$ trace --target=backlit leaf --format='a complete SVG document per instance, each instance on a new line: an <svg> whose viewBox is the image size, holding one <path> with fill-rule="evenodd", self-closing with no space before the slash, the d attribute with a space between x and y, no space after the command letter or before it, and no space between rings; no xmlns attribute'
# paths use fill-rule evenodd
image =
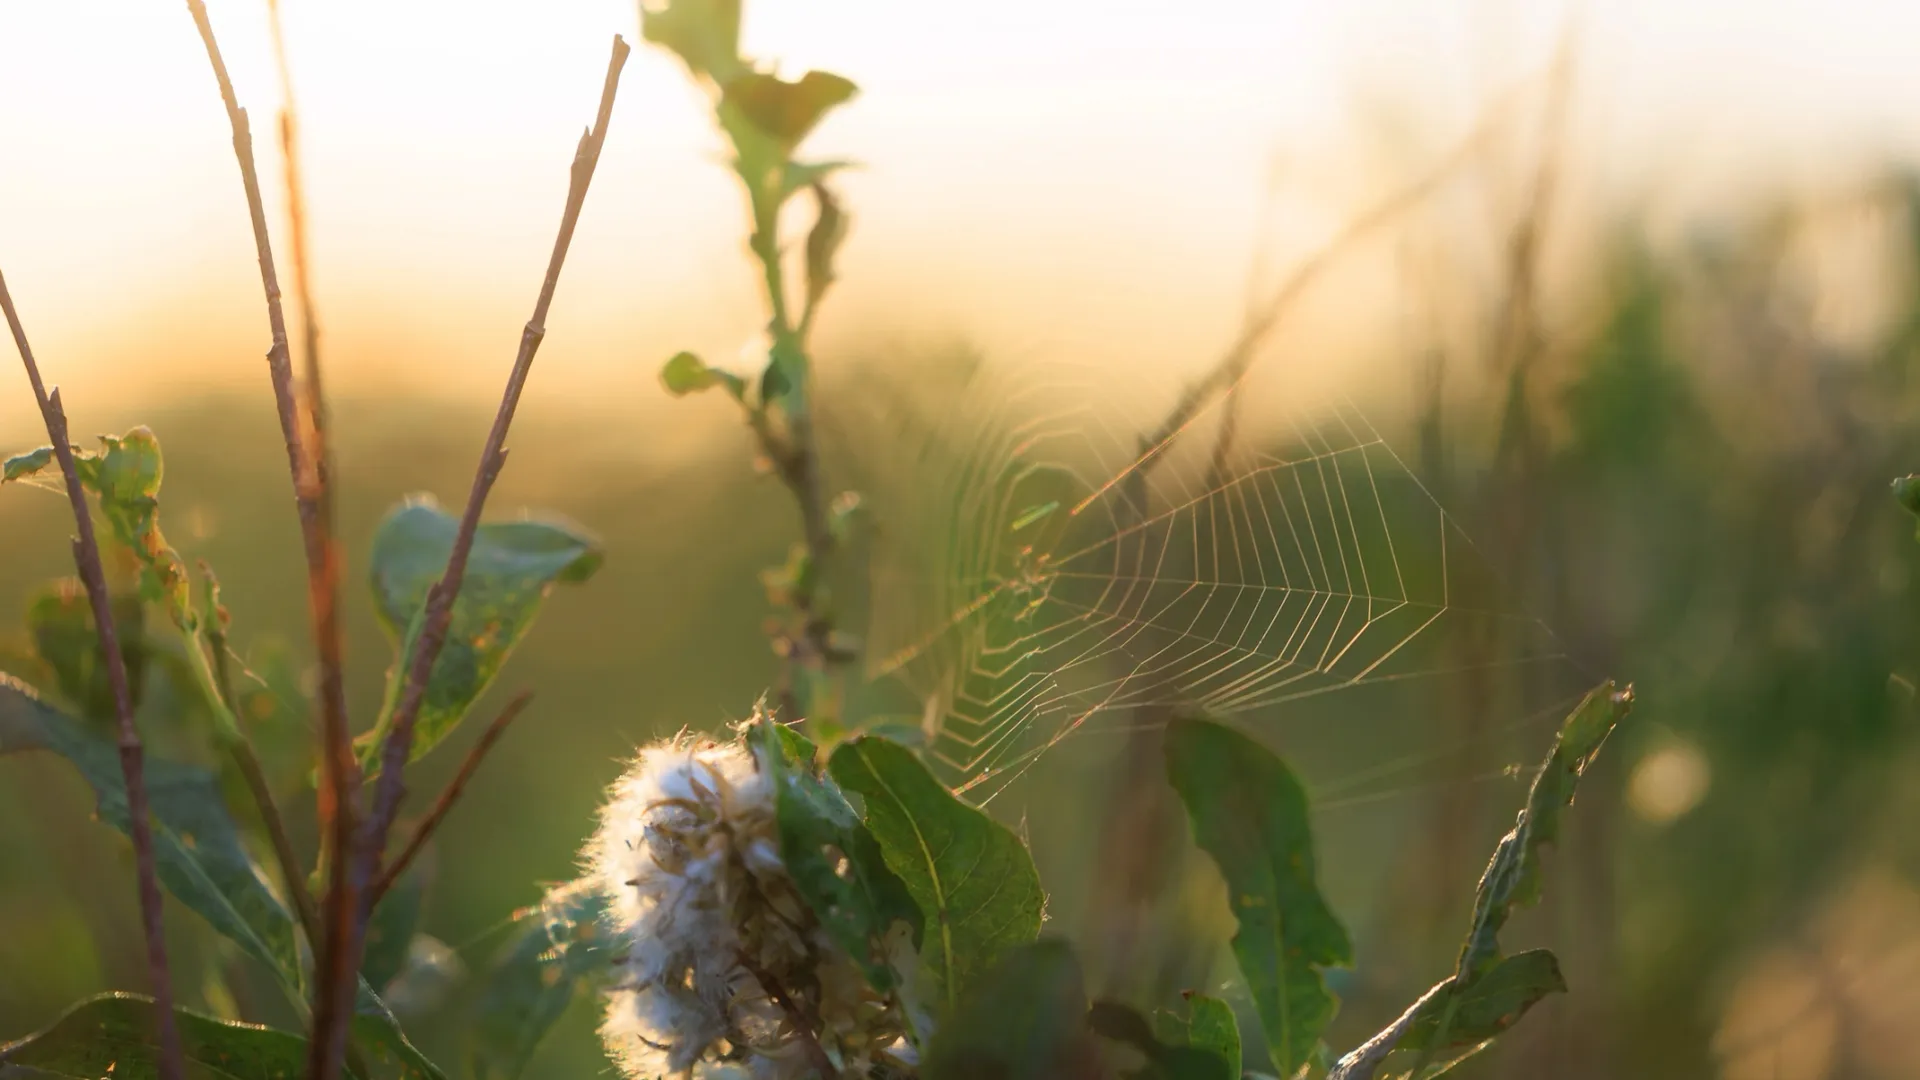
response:
<svg viewBox="0 0 1920 1080"><path fill-rule="evenodd" d="M1324 984L1323 968L1351 964L1352 950L1346 931L1318 892L1306 795L1289 768L1266 747L1222 724L1182 717L1168 726L1165 749L1169 779L1184 803L1196 843L1212 857L1227 883L1231 908L1238 922L1232 949L1255 1003L1277 1070L1289 1077L1306 1061L1337 1009L1337 1000Z"/></svg>

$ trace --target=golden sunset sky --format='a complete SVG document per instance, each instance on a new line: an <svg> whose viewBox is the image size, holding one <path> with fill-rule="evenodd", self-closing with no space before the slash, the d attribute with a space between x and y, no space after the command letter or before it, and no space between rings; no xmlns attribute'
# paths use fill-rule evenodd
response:
<svg viewBox="0 0 1920 1080"><path fill-rule="evenodd" d="M807 152L862 161L842 184L856 221L822 335L827 350L963 335L998 355L1069 354L1177 377L1200 366L1233 335L1256 250L1281 269L1353 213L1419 172L1513 86L1535 99L1568 10L1540 0L1265 0L1169 5L1107 0L751 0L748 54L849 75L864 92L818 131ZM346 392L397 384L492 396L509 362L552 241L573 146L592 111L613 34L634 42L609 141L551 319L534 387L549 398L658 405L653 370L677 348L730 359L761 320L741 240L741 208L703 102L672 59L640 44L635 6L616 0L285 0L292 73L300 102L326 359ZM266 329L240 186L213 80L184 4L159 0L0 0L0 259L49 377L90 403L149 393L155 385L261 385ZM1568 155L1568 214L1591 219L1642 204L1668 223L1721 212L1769 192L1816 190L1920 149L1920 5L1876 0L1612 0L1582 6ZM252 112L285 275L286 238L272 123L279 102L263 0L208 0L243 101ZM1391 292L1359 278L1330 286L1302 319L1319 358L1334 360L1395 325ZM1517 137L1506 160L1494 155L1480 195L1446 203L1445 215L1466 215L1525 176L1527 143ZM0 445L33 443L24 378L0 379Z"/></svg>

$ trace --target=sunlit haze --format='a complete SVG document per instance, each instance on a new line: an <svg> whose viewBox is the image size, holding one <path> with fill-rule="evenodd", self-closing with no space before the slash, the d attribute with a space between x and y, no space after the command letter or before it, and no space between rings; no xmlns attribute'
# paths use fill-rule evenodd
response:
<svg viewBox="0 0 1920 1080"><path fill-rule="evenodd" d="M861 0L763 0L749 12L748 53L850 74L864 93L814 136L809 152L863 162L843 183L856 223L822 344L856 351L911 340L964 337L998 354L1064 353L1178 375L1214 353L1234 330L1257 251L1275 274L1360 208L1419 173L1500 99L1534 108L1567 13L1553 4L1464 0L1226 3L1191 7L1068 0L937 5ZM327 361L346 391L394 383L491 394L509 360L551 242L574 142L589 119L612 35L639 36L633 4L286 0L286 27L301 118ZM214 85L184 5L140 0L0 2L0 260L50 374L94 399L168 378L188 386L256 380L267 339L244 206ZM1615 1L1580 10L1566 185L1575 217L1642 200L1669 218L1738 204L1757 184L1831 185L1920 146L1920 7L1874 2ZM651 409L656 362L681 346L732 357L759 320L736 197L703 105L670 58L640 47L629 65L606 152L554 310L537 392L552 399L608 402L608 387ZM209 4L255 128L279 244L286 246L272 119L279 103L264 0L216 0ZM1356 355L1394 322L1391 291L1353 275L1325 289L1300 323L1315 356ZM1485 187L1497 196L1521 174L1520 152L1492 156ZM24 394L4 394L0 421L23 421Z"/></svg>

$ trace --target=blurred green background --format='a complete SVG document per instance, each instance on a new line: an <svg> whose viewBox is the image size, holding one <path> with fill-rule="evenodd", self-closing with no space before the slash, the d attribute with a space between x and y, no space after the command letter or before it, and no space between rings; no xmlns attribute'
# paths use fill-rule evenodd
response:
<svg viewBox="0 0 1920 1080"><path fill-rule="evenodd" d="M1634 683L1639 704L1584 784L1539 906L1515 921L1514 944L1552 946L1571 983L1463 1076L1881 1080L1920 1076L1920 744L1920 544L1887 483L1920 466L1920 181L1841 160L1822 184L1743 174L1724 206L1661 207L1559 141L1594 125L1567 119L1550 80L1528 80L1541 131L1484 152L1477 195L1450 184L1361 255L1361 272L1307 293L1237 394L1204 416L1154 478L1153 505L1188 507L1157 528L1192 530L1157 580L1229 593L1276 551L1227 567L1238 474L1325 450L1317 434L1364 416L1397 457L1378 494L1391 538L1353 535L1348 553L1409 568L1461 559L1459 614L1393 655L1389 678L1234 713L1306 775L1326 890L1357 941L1332 1042L1350 1048L1449 970L1480 870L1566 706L1602 677ZM1068 354L1118 408L1078 415L1071 387L1037 406L1056 425L1084 427L1078 494L1114 478L1176 398L1232 309L1253 210L1245 104L1288 87L1209 84L1209 59L1116 83L1135 97L1078 127L1030 104L1086 89L1047 41L1081 43L1083 11L1030 42L1029 70L968 134L938 118L972 68L928 67L883 23L871 39L881 120L848 142L896 166L847 180L860 226L844 269L850 313L823 324L821 416L831 483L870 495L870 513L832 581L849 629L892 647L937 624L942 599L883 569L957 534L1014 545L953 511L971 452L1007 465L992 386L1049 382L1031 353ZM698 162L709 133L672 67L635 57L634 91L660 126L612 149L561 298L554 343L537 369L490 512L560 514L602 538L608 559L590 584L558 588L478 716L523 687L536 693L429 850L423 932L451 949L448 984L394 996L409 1032L436 1060L462 1062L479 978L547 885L570 879L606 786L641 742L743 718L776 675L759 572L784 560L799 523L722 400L662 403L649 372L684 343L723 363L722 344L758 318L722 171ZM239 658L261 678L246 703L302 852L312 853L305 596L296 521L263 374L235 357L257 356L257 296L218 116L201 84L159 67L181 99L156 105L212 164L116 210L54 170L8 170L37 233L16 287L81 434L149 424L167 451L163 517L170 541L219 570ZM539 110L466 86L466 157L379 127L403 120L351 51L365 29L348 16L320 41L317 229L341 281L333 409L340 533L348 548L348 697L364 727L391 654L364 590L366 543L384 512L411 492L463 499L492 406L476 398L519 330L522 270L544 255L554 200L528 176L570 153L577 87L543 83ZM1165 709L1105 710L996 794L991 809L1029 837L1050 895L1050 929L1082 944L1097 991L1158 1006L1185 987L1232 988L1220 885L1165 800L1151 739ZM0 757L0 1042L33 1031L88 993L145 987L129 850L64 763L32 754ZM65 499L42 482L0 488L0 669L62 696L28 618L72 611ZM270 981L173 905L167 923L184 1003L265 1023L297 1023ZM1372 145L1272 204L1252 247L1310 251L1351 210L1347 181L1401 173ZM220 767L160 648L149 658L142 719L152 753ZM604 1076L593 1001L577 1001L527 1075ZM999 343L1058 321L1068 345L980 355L924 329L967 321L982 297L981 338ZM446 781L480 730L473 722L409 773L414 812ZM920 713L911 689L888 681L853 691L856 717ZM121 323L97 318L110 268L155 284ZM0 407L0 454L39 445L30 412ZM832 44L839 24L786 10L776 28ZM101 204L92 240L70 245L68 198ZM1649 124L1637 167L1663 176L1666 147ZM48 160L74 139L66 120L32 134ZM1552 663L1512 664L1523 637L1552 642ZM103 183L156 167L132 156L88 173ZM1472 546L1439 548L1436 503ZM141 31L127 61L174 62ZM496 123L555 133L537 154ZM437 39L445 15L419 7L414 32ZM1471 614L1528 615L1513 637ZM1103 42L1160 40L1149 19ZM550 44L540 76L579 64ZM1600 101L1624 69L1597 67ZM534 32L497 17L488 34ZM418 240L417 265L388 250Z"/></svg>
<svg viewBox="0 0 1920 1080"><path fill-rule="evenodd" d="M1600 674L1634 682L1640 703L1582 792L1540 908L1522 918L1520 934L1560 951L1574 992L1544 1005L1475 1075L1603 1077L1920 1077L1904 1021L1920 1011L1920 748L1913 525L1886 487L1920 459L1920 289L1910 285L1883 334L1846 350L1823 340L1783 282L1792 239L1819 221L1785 210L1759 227L1656 254L1627 228L1612 249L1579 338L1456 360L1437 350L1408 357L1402 388L1355 402L1481 547L1511 607L1539 613L1572 656L1540 698L1505 687L1520 674L1326 696L1310 722L1292 705L1237 716L1301 763L1317 793L1319 848L1336 904L1356 930L1360 965L1343 978L1338 1044L1354 1042L1447 968L1481 862L1522 798L1513 768L1538 758L1556 716L1518 712L1512 702L1558 699ZM767 605L755 574L782 559L794 526L784 490L752 468L745 437L713 439L670 466L632 452L633 430L585 430L562 410L536 405L515 432L513 461L493 499L499 515L529 505L582 523L605 540L607 565L587 587L559 589L492 697L530 686L536 702L474 782L435 846L424 928L480 973L515 911L570 874L604 787L639 741L740 718L777 669L760 631ZM27 755L0 761L0 1037L26 1033L85 993L144 985L125 841L94 821L85 787L58 761ZM295 789L304 613L294 518L265 394L154 403L140 414L166 447L165 523L183 554L217 566L248 665L291 680L260 729ZM1157 828L1126 818L1124 739L1071 739L993 805L1034 837L1056 930L1099 943L1118 917L1102 907L1102 828ZM336 404L342 535L361 539L404 492L463 493L485 415L434 401L349 398ZM1108 982L1144 997L1219 979L1223 926L1204 873L1174 841L1144 924L1164 956ZM54 490L11 485L0 497L9 556L0 566L0 607L19 613L67 570L65 503ZM169 920L187 1002L284 1021L269 983L216 949L213 935L177 909ZM1886 224L1893 282L1920 281L1920 189L1894 178L1858 196ZM356 716L370 715L389 654L351 563L349 687ZM580 1001L533 1068L541 1076L598 1074L593 1004ZM470 980L408 1019L424 1047L457 1058ZM206 760L206 751L151 675L145 708L155 753ZM477 732L472 724L419 767L415 792L435 791ZM866 362L833 365L822 400L876 393ZM6 667L33 682L50 681L14 621ZM909 386L953 353L933 349L894 368ZM311 851L311 808L292 797L298 844ZM1251 424L1242 439L1283 443Z"/></svg>

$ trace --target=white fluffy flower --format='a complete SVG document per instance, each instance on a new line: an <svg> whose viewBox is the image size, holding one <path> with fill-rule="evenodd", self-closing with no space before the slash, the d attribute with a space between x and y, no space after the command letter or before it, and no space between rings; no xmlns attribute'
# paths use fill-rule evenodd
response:
<svg viewBox="0 0 1920 1080"><path fill-rule="evenodd" d="M837 1077L867 1077L876 1052L901 1036L900 1009L870 989L859 966L829 938L798 892L780 856L773 782L741 741L721 743L684 736L648 747L615 786L587 855L590 871L614 901L610 915L630 945L601 1030L609 1051L630 1078L678 1075L794 1080L814 1075L823 1052Z"/></svg>

